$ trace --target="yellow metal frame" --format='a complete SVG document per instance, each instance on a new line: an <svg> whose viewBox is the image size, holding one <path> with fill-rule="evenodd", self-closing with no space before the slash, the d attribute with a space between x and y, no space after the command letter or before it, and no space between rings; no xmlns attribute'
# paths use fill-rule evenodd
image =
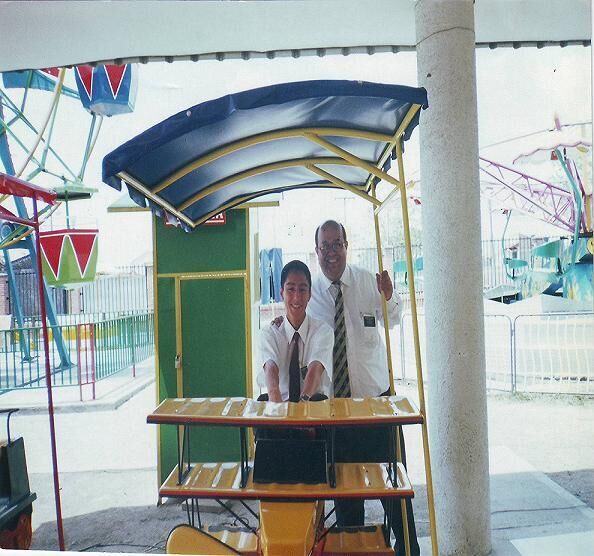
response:
<svg viewBox="0 0 594 556"><path fill-rule="evenodd" d="M278 190L274 189L270 189L268 190L264 190L257 193L243 196L236 199L226 204L220 206L208 213L200 219L196 221L194 227L198 226L213 216L223 211L234 208L246 207L250 207L249 201L261 196L271 193L278 193ZM325 188L329 187L328 183L312 183L305 186L308 188L324 187ZM287 191L293 189L303 189L303 186L298 185L293 187L287 187L282 191ZM358 194L367 200L371 198L362 191ZM356 189L356 186L349 185L350 189L348 190Z"/></svg>
<svg viewBox="0 0 594 556"><path fill-rule="evenodd" d="M403 160L402 144L404 132L409 123L420 109L420 105L412 105L397 131L391 139L377 165L375 166L357 157L314 133L306 133L305 137L354 165L362 168L371 173L367 183L371 185L372 195L377 199L373 178L376 177L389 183L400 190L401 206L403 221L406 257L409 280L409 290L411 301L415 355L417 374L417 384L420 406L420 411L423 416L422 432L429 515L429 521L433 556L438 555L437 533L435 519L434 497L430 459L422 367L414 282L412 252ZM389 324L385 298L382 303L390 380L390 390L393 390L393 373L391 363L391 352L389 336ZM377 208L374 212L374 220L378 258L378 266L381 273L383 269L383 262L378 214L382 204L375 204ZM383 165L395 147L398 166L398 180L378 167ZM402 502L403 528L405 537L406 555L410 556L410 546L405 506ZM398 460L401 460L399 442L396 442Z"/></svg>
<svg viewBox="0 0 594 556"><path fill-rule="evenodd" d="M344 165L345 161L339 158L327 157L308 158L280 161L257 166L230 176L222 180L215 182L204 188L175 208L179 211L183 211L198 201L228 186L248 178L276 170L294 167L310 167L317 164L334 165Z"/></svg>
<svg viewBox="0 0 594 556"><path fill-rule="evenodd" d="M430 530L433 556L438 555L437 533L435 519L434 496L428 439L428 432L418 325L409 219L404 170L402 146L405 131L422 106L414 104L410 108L397 130L393 135L338 128L306 128L276 131L249 137L222 147L193 161L166 178L151 190L143 184L125 172L118 173L118 177L163 207L191 227L196 227L215 214L276 190L261 191L256 194L243 196L219 207L195 222L181 212L194 203L212 193L248 177L284 168L301 166L327 181L323 183L312 183L306 187L314 187L331 185L350 191L374 205L374 218L379 270L383 271L383 262L379 222L379 213L386 202L396 195L400 194L410 297L420 413L423 417L422 432ZM257 167L231 176L209 186L178 206L173 206L156 195L184 176L204 165L237 150L268 141L296 137L302 137L324 148L335 156L282 161ZM251 393L251 347L249 263L249 232L248 228L246 270L220 272L161 274L157 278L173 278L176 282L176 347L181 354L181 302L180 285L182 280L243 278L246 283L245 294L246 327L247 389ZM354 137L387 143L377 163L371 163L358 157L322 137ZM364 170L370 174L364 187L351 185L316 165L350 165ZM382 304L390 381L390 391L393 392L394 375L392 367L387 304L384 298ZM377 177L396 188L382 201L378 198L375 183ZM393 177L382 169L386 161L395 149L398 167L398 178ZM403 526L405 536L406 554L410 555L410 547L405 506L403 502L402 506ZM178 394L180 398L179 381L183 381L183 360L178 378ZM397 458L401 462L400 445L397 440Z"/></svg>
<svg viewBox="0 0 594 556"><path fill-rule="evenodd" d="M412 114L408 113L394 136L386 134L360 130L340 128L302 128L269 132L242 139L224 146L187 164L160 182L157 186L150 188L126 172L118 172L118 177L142 193L145 197L162 206L169 212L190 227L195 228L214 215L265 193L240 197L195 221L182 213L193 204L211 194L241 180L268 172L291 167L303 167L328 181L324 183L308 185L327 187L331 184L337 187L345 189L378 206L378 201L366 193L370 187L370 179L364 187L347 183L316 165L348 165L360 168L397 186L399 185L390 175L384 172L371 162L361 159L325 140L321 136L332 136L349 137L372 141L386 142L387 146L380 160L390 153L395 143L421 106L413 105L417 107ZM157 195L180 179L202 166L238 150L261 143L296 137L301 137L316 143L339 156L337 157L316 157L275 162L248 169L211 184L176 207ZM267 192L277 191L273 189Z"/></svg>
<svg viewBox="0 0 594 556"><path fill-rule="evenodd" d="M432 544L432 556L438 556L437 532L435 519L434 496L428 439L428 433L421 355L418 325L414 277L413 262L406 190L404 188L400 195L401 200L405 245L407 268L409 279L409 292L411 304L412 321L417 375L417 387L419 398L419 409L424 418L422 426L423 448L424 452L425 472L426 477L430 532ZM399 175L401 183L405 183L402 154L402 144L398 140L396 147Z"/></svg>
<svg viewBox="0 0 594 556"><path fill-rule="evenodd" d="M158 322L158 283L157 272L158 266L156 240L156 216L152 215L151 221L153 258L153 291L154 315L153 319L154 335L155 362L156 378L156 403L159 404L161 398L160 387L159 345ZM157 486L160 486L161 469L160 446L161 446L160 427L157 427Z"/></svg>
<svg viewBox="0 0 594 556"><path fill-rule="evenodd" d="M154 193L158 193L186 175L206 164L214 161L228 154L247 147L266 142L289 138L302 137L308 134L347 137L354 137L374 141L390 141L394 138L391 135L359 130L340 128L317 128L299 128L273 131L260 134L242 139L219 148L189 163L166 178L162 181L153 189Z"/></svg>

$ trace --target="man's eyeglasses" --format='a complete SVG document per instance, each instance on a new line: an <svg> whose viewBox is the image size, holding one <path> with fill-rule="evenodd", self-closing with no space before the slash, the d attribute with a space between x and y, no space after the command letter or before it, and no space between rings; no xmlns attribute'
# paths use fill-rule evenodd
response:
<svg viewBox="0 0 594 556"><path fill-rule="evenodd" d="M345 246L344 242L339 240L335 240L332 244L328 244L327 242L322 243L319 247L319 249L322 253L326 253L330 251L331 250L335 252L341 251Z"/></svg>

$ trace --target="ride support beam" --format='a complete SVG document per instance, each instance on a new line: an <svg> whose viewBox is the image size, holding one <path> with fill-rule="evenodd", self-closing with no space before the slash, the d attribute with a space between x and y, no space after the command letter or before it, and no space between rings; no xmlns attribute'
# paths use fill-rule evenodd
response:
<svg viewBox="0 0 594 556"><path fill-rule="evenodd" d="M432 462L439 555L469 554L486 555L491 551L489 472L482 278L477 100L475 59L474 6L471 0L417 0L415 7L418 83L427 89L430 108L424 115L420 128L424 269L429 442Z"/></svg>

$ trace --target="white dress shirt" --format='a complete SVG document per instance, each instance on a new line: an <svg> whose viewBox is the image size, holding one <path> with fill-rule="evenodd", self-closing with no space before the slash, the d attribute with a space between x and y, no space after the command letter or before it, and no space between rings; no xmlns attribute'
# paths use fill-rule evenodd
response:
<svg viewBox="0 0 594 556"><path fill-rule="evenodd" d="M389 389L389 377L383 325L382 297L377 288L376 276L365 269L348 264L340 280L343 297L347 345L347 359L351 393L352 397L375 397ZM312 283L312 295L307 307L307 312L310 316L323 321L334 328L335 303L335 294L336 290L331 281L320 272ZM401 301L395 290L391 298L387 303L389 320L391 327L400 321Z"/></svg>
<svg viewBox="0 0 594 556"><path fill-rule="evenodd" d="M279 388L283 402L289 399L289 370L291 355L291 342L295 332L299 333L299 362L301 370L301 388L307 367L312 361L319 361L324 368L317 391L330 397L332 392L332 354L334 339L334 330L325 323L307 315L297 331L293 327L285 316L280 327L270 324L263 328L260 333L260 349L261 369L257 378L258 385L266 388L265 374L262 368L267 361L272 360L277 366L279 370Z"/></svg>

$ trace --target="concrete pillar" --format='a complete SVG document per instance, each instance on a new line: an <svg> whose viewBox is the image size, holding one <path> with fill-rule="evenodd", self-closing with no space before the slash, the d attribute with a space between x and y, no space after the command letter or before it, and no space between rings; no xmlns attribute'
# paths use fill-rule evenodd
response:
<svg viewBox="0 0 594 556"><path fill-rule="evenodd" d="M419 85L427 88L429 107L421 116L420 134L425 302L429 433L440 555L487 555L491 549L486 388L482 282L481 240L474 21L473 2L469 0L419 0L415 7Z"/></svg>

